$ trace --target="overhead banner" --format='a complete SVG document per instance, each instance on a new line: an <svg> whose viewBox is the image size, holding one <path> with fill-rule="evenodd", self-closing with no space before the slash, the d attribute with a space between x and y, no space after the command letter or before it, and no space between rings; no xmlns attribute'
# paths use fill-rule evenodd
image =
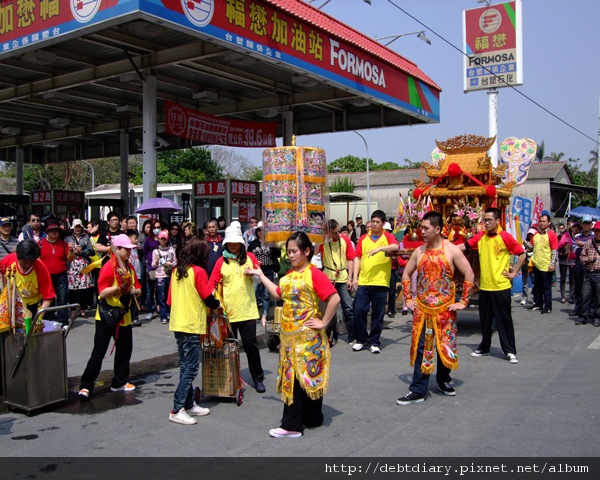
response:
<svg viewBox="0 0 600 480"><path fill-rule="evenodd" d="M521 0L515 0L506 3L482 7L463 11L463 23L464 59L464 93L477 90L522 85L523 81L522 48L522 7Z"/></svg>
<svg viewBox="0 0 600 480"><path fill-rule="evenodd" d="M206 114L177 104L167 99L165 116L167 133L184 138L206 144L236 147L275 147L277 122L250 122L227 119Z"/></svg>

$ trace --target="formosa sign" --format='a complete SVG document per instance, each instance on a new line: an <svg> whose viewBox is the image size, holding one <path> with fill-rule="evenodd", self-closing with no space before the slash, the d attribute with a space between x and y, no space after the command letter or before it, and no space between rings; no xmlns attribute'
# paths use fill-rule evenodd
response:
<svg viewBox="0 0 600 480"><path fill-rule="evenodd" d="M235 147L275 147L277 122L251 122L227 119L210 115L184 107L166 99L165 106L165 127L167 132L174 135L207 144L221 145Z"/></svg>
<svg viewBox="0 0 600 480"><path fill-rule="evenodd" d="M208 0L201 1L161 0L169 12L159 11L155 4L145 1L144 10L151 14L155 10L160 18L201 32L234 47L273 61L288 64L329 80L341 86L366 93L431 121L439 121L439 92L371 54L339 39L333 38L325 31L305 20L301 20L273 7L271 3L264 0Z"/></svg>
<svg viewBox="0 0 600 480"><path fill-rule="evenodd" d="M482 7L463 11L464 52L468 55L464 56L464 92L510 86L522 85L523 81L522 48L522 9L521 0L515 0L510 2Z"/></svg>

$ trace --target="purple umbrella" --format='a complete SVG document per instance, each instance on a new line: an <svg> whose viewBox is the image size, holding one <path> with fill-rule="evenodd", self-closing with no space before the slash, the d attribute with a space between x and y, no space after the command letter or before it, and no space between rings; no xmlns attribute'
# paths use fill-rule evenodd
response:
<svg viewBox="0 0 600 480"><path fill-rule="evenodd" d="M136 210L135 213L148 214L172 214L184 210L179 205L172 201L166 198L152 198L142 203Z"/></svg>

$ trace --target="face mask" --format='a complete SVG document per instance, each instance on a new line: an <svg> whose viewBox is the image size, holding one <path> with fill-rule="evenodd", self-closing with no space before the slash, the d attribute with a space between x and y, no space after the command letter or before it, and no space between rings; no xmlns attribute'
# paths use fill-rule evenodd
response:
<svg viewBox="0 0 600 480"><path fill-rule="evenodd" d="M160 233L160 229L154 229L153 232L156 236L157 235Z"/></svg>

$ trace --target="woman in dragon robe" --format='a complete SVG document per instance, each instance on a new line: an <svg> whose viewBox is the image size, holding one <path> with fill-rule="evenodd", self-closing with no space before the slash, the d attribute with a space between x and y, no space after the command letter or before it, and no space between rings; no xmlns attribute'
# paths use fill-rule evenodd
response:
<svg viewBox="0 0 600 480"><path fill-rule="evenodd" d="M340 298L334 287L324 273L309 263L315 251L312 242L304 232L295 232L286 242L287 255L293 268L281 279L279 287L270 281L259 268L247 271L251 275L257 275L274 298L284 300L280 337L280 353L277 384L277 391L282 394L284 405L281 427L269 430L270 437L281 438L301 438L304 427L315 428L323 424L322 403L329 384L330 353L327 335L325 330L330 321L335 317ZM323 314L319 308L319 300L326 303L326 308Z"/></svg>

